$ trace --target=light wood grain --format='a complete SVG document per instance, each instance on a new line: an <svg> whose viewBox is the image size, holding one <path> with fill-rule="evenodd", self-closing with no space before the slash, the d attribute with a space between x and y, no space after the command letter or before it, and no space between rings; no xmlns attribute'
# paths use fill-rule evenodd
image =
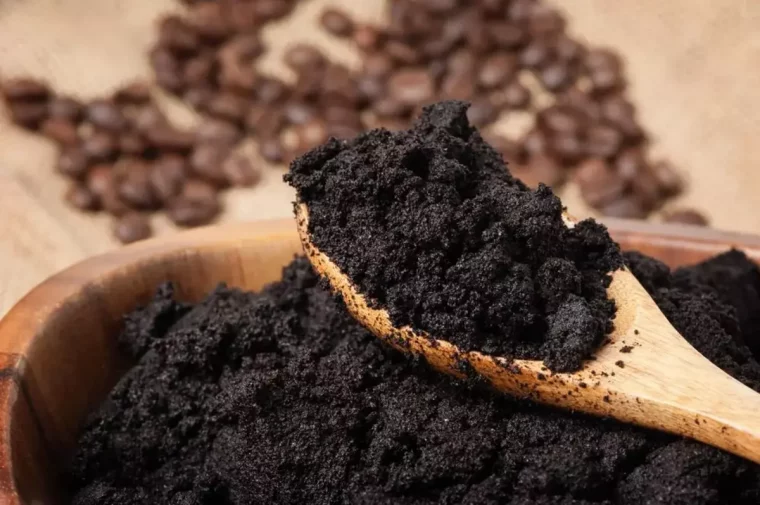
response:
<svg viewBox="0 0 760 505"><path fill-rule="evenodd" d="M607 0L553 1L569 15L570 32L584 35L590 42L620 49L628 58L632 93L648 128L653 132L656 149L687 169L692 186L682 202L708 210L716 228L760 233L760 206L756 194L760 186L760 147L755 140L760 112L760 73L755 69L760 58L760 3L741 0L726 3L707 0L645 0L611 3ZM59 90L88 98L104 94L131 78L151 76L145 55L155 36L154 20L163 13L180 9L177 0L10 0L0 3L0 77L29 74L48 79ZM60 199L66 184L51 172L56 152L50 143L10 126L4 116L0 118L0 226L0 316L34 284L63 267L91 255L117 248L111 236L107 217L82 215L68 208ZM318 30L315 17L325 4L338 4L365 20L382 19L384 0L304 0L292 18L266 28L265 39L271 49L262 66L289 79L279 60L287 45L299 41L312 41L351 66L360 61L351 48ZM224 223L289 216L293 194L281 181L281 167L268 170L261 186L251 190L236 190L227 195ZM562 192L563 200L582 216L588 214L572 185ZM163 100L178 120L192 124L194 116L170 100ZM158 234L176 233L163 217L154 221ZM521 122L519 117L505 118L504 128Z"/></svg>

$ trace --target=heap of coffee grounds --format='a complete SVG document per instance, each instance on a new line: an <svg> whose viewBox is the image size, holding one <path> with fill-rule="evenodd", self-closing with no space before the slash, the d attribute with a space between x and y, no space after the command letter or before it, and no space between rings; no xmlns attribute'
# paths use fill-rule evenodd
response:
<svg viewBox="0 0 760 505"><path fill-rule="evenodd" d="M465 350L478 350L495 355L544 360L551 369L565 371L577 369L610 330L615 304L605 296L611 272L622 265L619 250L602 225L586 219L570 230L563 221L561 201L543 184L535 192L511 176L501 158L468 122L466 103L453 101L428 106L410 131L374 130L350 142L331 141L294 162L286 179L296 188L299 199L309 207L309 231L314 244L330 257L376 307L387 308L396 327L408 325L453 343Z"/></svg>
<svg viewBox="0 0 760 505"><path fill-rule="evenodd" d="M187 504L228 505L259 503L286 504L408 504L463 503L523 505L615 504L754 505L760 502L760 466L693 441L631 426L518 401L471 383L455 381L384 346L350 317L342 303L323 288L305 259L298 259L284 270L282 280L253 295L221 286L197 306L174 301L171 285L160 287L153 302L128 316L120 341L137 362L88 421L70 469L69 482L75 505ZM637 254L627 255L627 262L678 330L709 359L752 388L760 391L760 364L743 342L758 349L760 333L742 334L747 322L722 294L743 292L748 272L759 272L742 254L734 252L672 275L663 264ZM743 303L760 304L758 292L745 291L753 297ZM710 286L720 281L725 291L716 291Z"/></svg>

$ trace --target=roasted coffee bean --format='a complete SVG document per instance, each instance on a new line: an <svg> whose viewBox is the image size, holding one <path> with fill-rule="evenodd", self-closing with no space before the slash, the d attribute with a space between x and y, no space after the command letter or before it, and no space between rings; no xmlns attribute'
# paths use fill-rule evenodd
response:
<svg viewBox="0 0 760 505"><path fill-rule="evenodd" d="M647 217L648 211L644 208L639 200L633 195L628 195L621 198L611 201L603 206L599 210L603 216L618 218L633 219L643 219Z"/></svg>
<svg viewBox="0 0 760 505"><path fill-rule="evenodd" d="M665 199L663 190L659 185L657 179L650 166L645 166L634 179L631 180L630 185L632 193L634 194L641 207L647 211L655 210L663 204Z"/></svg>
<svg viewBox="0 0 760 505"><path fill-rule="evenodd" d="M296 125L303 124L314 118L317 112L315 107L307 103L300 101L290 101L283 106L283 115L285 119L289 124Z"/></svg>
<svg viewBox="0 0 760 505"><path fill-rule="evenodd" d="M85 177L89 165L89 161L88 157L81 147L75 146L63 148L59 155L56 166L57 171L61 174L68 177L78 179Z"/></svg>
<svg viewBox="0 0 760 505"><path fill-rule="evenodd" d="M530 91L517 80L514 80L507 85L501 93L502 95L502 102L504 107L512 109L524 109L530 104L531 98Z"/></svg>
<svg viewBox="0 0 760 505"><path fill-rule="evenodd" d="M421 60L421 55L417 49L406 43L396 40L388 40L383 47L383 51L395 62L402 66L409 66L418 64Z"/></svg>
<svg viewBox="0 0 760 505"><path fill-rule="evenodd" d="M117 191L120 198L131 207L138 209L150 209L154 208L158 205L159 201L157 197L154 193L150 179L152 168L147 162L137 159L125 159L118 162L113 168L119 175L117 183Z"/></svg>
<svg viewBox="0 0 760 505"><path fill-rule="evenodd" d="M378 28L368 24L359 24L355 26L353 34L353 40L359 50L368 52L377 49L380 45L382 41L382 37Z"/></svg>
<svg viewBox="0 0 760 505"><path fill-rule="evenodd" d="M614 161L614 168L625 181L630 182L634 180L639 174L648 169L647 164L642 151L640 148L628 148L619 154Z"/></svg>
<svg viewBox="0 0 760 505"><path fill-rule="evenodd" d="M498 21L487 24L484 28L488 32L491 39L498 48L510 50L514 50L522 46L528 39L527 33L520 25L507 21Z"/></svg>
<svg viewBox="0 0 760 505"><path fill-rule="evenodd" d="M670 162L662 160L654 163L652 166L652 172L657 181L659 188L666 197L670 197L678 195L683 191L685 184L684 180L674 166Z"/></svg>
<svg viewBox="0 0 760 505"><path fill-rule="evenodd" d="M626 98L621 95L614 95L605 99L601 105L601 116L622 132L628 142L640 140L643 136L643 132L636 119L636 112L634 107Z"/></svg>
<svg viewBox="0 0 760 505"><path fill-rule="evenodd" d="M76 125L68 120L56 118L48 118L40 125L40 132L45 136L53 140L61 145L73 145L78 144L79 139Z"/></svg>
<svg viewBox="0 0 760 505"><path fill-rule="evenodd" d="M150 105L137 107L129 111L128 118L129 124L138 132L143 134L149 130L159 127L167 126L169 122L167 118L162 111L152 104Z"/></svg>
<svg viewBox="0 0 760 505"><path fill-rule="evenodd" d="M43 101L39 102L34 101L32 102L19 101L8 103L11 119L18 125L30 129L36 129L48 116L48 108L47 103Z"/></svg>
<svg viewBox="0 0 760 505"><path fill-rule="evenodd" d="M358 106L361 98L355 82L348 68L337 65L331 65L325 69L322 76L320 101L322 105L336 104L345 105Z"/></svg>
<svg viewBox="0 0 760 505"><path fill-rule="evenodd" d="M574 86L561 92L557 97L557 104L574 109L580 115L588 122L598 122L602 117L600 104L587 93Z"/></svg>
<svg viewBox="0 0 760 505"><path fill-rule="evenodd" d="M329 33L338 37L350 37L354 28L353 20L342 10L335 8L327 8L322 13L320 17L320 25Z"/></svg>
<svg viewBox="0 0 760 505"><path fill-rule="evenodd" d="M467 112L467 116L471 124L477 128L481 128L491 123L497 119L500 111L495 107L491 101L486 98L481 98L472 102L470 107Z"/></svg>
<svg viewBox="0 0 760 505"><path fill-rule="evenodd" d="M0 84L3 94L8 101L43 101L48 98L50 91L49 86L42 80L25 77L19 77L15 78L10 78L3 80Z"/></svg>
<svg viewBox="0 0 760 505"><path fill-rule="evenodd" d="M194 87L186 90L182 97L186 103L197 110L206 111L209 103L214 96L214 90L209 86L201 85L203 86Z"/></svg>
<svg viewBox="0 0 760 505"><path fill-rule="evenodd" d="M621 198L625 192L626 186L625 182L609 165L606 161L598 158L590 158L583 162L574 173L574 180L579 186L581 195L585 202L592 207L599 209Z"/></svg>
<svg viewBox="0 0 760 505"><path fill-rule="evenodd" d="M97 128L110 132L121 132L126 128L127 122L118 106L113 101L101 99L102 100L96 100L88 104L86 108L86 119Z"/></svg>
<svg viewBox="0 0 760 505"><path fill-rule="evenodd" d="M553 50L547 41L540 39L534 39L519 52L519 61L524 67L532 69L538 69L543 67L552 60L553 54Z"/></svg>
<svg viewBox="0 0 760 505"><path fill-rule="evenodd" d="M143 155L148 148L148 146L144 139L138 134L134 132L124 132L119 138L119 151L123 154L138 156Z"/></svg>
<svg viewBox="0 0 760 505"><path fill-rule="evenodd" d="M249 33L257 31L262 21L256 14L257 6L252 2L225 2L226 12L226 20L228 21L230 29L238 33Z"/></svg>
<svg viewBox="0 0 760 505"><path fill-rule="evenodd" d="M501 86L513 78L518 69L518 62L515 55L504 52L502 53L496 53L486 58L481 65L477 76L479 85L487 90Z"/></svg>
<svg viewBox="0 0 760 505"><path fill-rule="evenodd" d="M624 84L622 72L622 64L618 55L610 50L602 49L595 49L588 52L585 59L585 64L592 87L594 91L603 93L622 88Z"/></svg>
<svg viewBox="0 0 760 505"><path fill-rule="evenodd" d="M583 141L578 134L570 132L561 132L553 134L550 138L549 150L553 155L567 165L573 165L582 159L586 154Z"/></svg>
<svg viewBox="0 0 760 505"><path fill-rule="evenodd" d="M268 105L277 104L286 98L289 90L287 85L281 80L271 77L261 77L256 84L254 91L257 99L261 104Z"/></svg>
<svg viewBox="0 0 760 505"><path fill-rule="evenodd" d="M326 122L334 124L341 124L356 127L361 130L363 126L359 112L355 109L337 105L335 106L329 106L324 109L322 113L322 117Z"/></svg>
<svg viewBox="0 0 760 505"><path fill-rule="evenodd" d="M156 81L159 86L172 92L179 92L184 86L184 81L182 73L182 66L180 60L166 48L160 47L156 47L151 51L150 56L151 65L154 71Z"/></svg>
<svg viewBox="0 0 760 505"><path fill-rule="evenodd" d="M188 60L184 65L182 73L184 84L189 87L200 86L210 83L217 72L216 65L216 58L214 54L209 52L204 52Z"/></svg>
<svg viewBox="0 0 760 505"><path fill-rule="evenodd" d="M349 140L354 138L363 132L364 128L352 125L344 124L328 124L326 127L327 138L332 137L339 139Z"/></svg>
<svg viewBox="0 0 760 505"><path fill-rule="evenodd" d="M282 0L258 0L253 3L255 7L255 15L264 22L278 19L283 17L286 15L292 10L293 6L291 2Z"/></svg>
<svg viewBox="0 0 760 505"><path fill-rule="evenodd" d="M248 91L253 90L257 82L258 77L253 65L253 60L263 52L264 46L256 33L237 35L230 40L219 50L218 55L220 66L220 73L219 80L222 87L228 89Z"/></svg>
<svg viewBox="0 0 760 505"><path fill-rule="evenodd" d="M508 16L512 21L520 23L529 22L536 4L535 0L513 0L509 5L507 12Z"/></svg>
<svg viewBox="0 0 760 505"><path fill-rule="evenodd" d="M169 125L157 125L153 127L146 129L143 134L148 142L153 146L163 150L182 151L188 151L193 147L195 140L195 134L191 131L181 130Z"/></svg>
<svg viewBox="0 0 760 505"><path fill-rule="evenodd" d="M540 182L551 187L558 187L564 183L566 177L566 173L557 161L551 157L543 154L539 154L530 158L526 164L515 163L510 169L514 177L519 179L531 188L536 188Z"/></svg>
<svg viewBox="0 0 760 505"><path fill-rule="evenodd" d="M86 156L93 161L104 161L114 158L118 153L119 145L118 138L112 134L107 132L96 132L82 140L82 148Z"/></svg>
<svg viewBox="0 0 760 505"><path fill-rule="evenodd" d="M385 83L381 78L369 76L359 76L356 82L357 89L360 95L360 101L364 104L373 102L381 98L386 91Z"/></svg>
<svg viewBox="0 0 760 505"><path fill-rule="evenodd" d="M67 203L78 210L85 211L90 211L97 210L99 206L99 200L86 186L80 182L75 182L70 185L65 194L64 198Z"/></svg>
<svg viewBox="0 0 760 505"><path fill-rule="evenodd" d="M229 185L236 187L251 187L256 185L261 179L261 171L252 163L250 159L240 155L232 155L222 164L223 171Z"/></svg>
<svg viewBox="0 0 760 505"><path fill-rule="evenodd" d="M383 77L387 76L391 73L395 66L393 61L385 52L370 53L363 61L362 74L373 77Z"/></svg>
<svg viewBox="0 0 760 505"><path fill-rule="evenodd" d="M248 131L262 137L274 136L280 133L285 125L285 120L282 109L276 107L253 106L245 117L245 126Z"/></svg>
<svg viewBox="0 0 760 505"><path fill-rule="evenodd" d="M206 143L226 145L232 146L238 143L242 137L242 132L239 127L232 123L227 121L210 118L207 118L196 128L195 137L196 141L200 143Z"/></svg>
<svg viewBox="0 0 760 505"><path fill-rule="evenodd" d="M559 133L564 133L577 134L583 129L583 118L573 109L565 106L557 105L553 105L541 111L538 116L538 123L540 127L550 132Z"/></svg>
<svg viewBox="0 0 760 505"><path fill-rule="evenodd" d="M85 183L87 187L93 194L99 198L107 192L114 186L113 179L113 169L111 164L96 164L88 171L86 171L86 176Z"/></svg>
<svg viewBox="0 0 760 505"><path fill-rule="evenodd" d="M288 67L297 72L301 72L309 70L317 69L325 65L326 59L320 50L314 46L309 44L299 43L291 46L285 51L284 58L284 62Z"/></svg>
<svg viewBox="0 0 760 505"><path fill-rule="evenodd" d="M230 35L231 27L230 23L221 8L228 6L219 2L201 2L194 4L189 11L187 17L187 24L202 38L214 41L223 39Z"/></svg>
<svg viewBox="0 0 760 505"><path fill-rule="evenodd" d="M127 244L148 238L152 235L152 231L148 217L144 214L135 212L129 212L115 220L113 226L113 234L122 244Z"/></svg>
<svg viewBox="0 0 760 505"><path fill-rule="evenodd" d="M528 26L531 34L537 37L545 37L556 35L563 32L565 28L565 20L556 9L547 5L536 2L530 13Z"/></svg>
<svg viewBox="0 0 760 505"><path fill-rule="evenodd" d="M675 223L702 226L708 226L708 219L701 213L696 210L687 208L680 208L671 210L663 215L663 220L668 223Z"/></svg>
<svg viewBox="0 0 760 505"><path fill-rule="evenodd" d="M159 23L159 45L170 49L179 53L191 53L197 50L200 46L200 40L198 35L191 25L187 24L183 19L175 15L170 15L163 18Z"/></svg>
<svg viewBox="0 0 760 505"><path fill-rule="evenodd" d="M241 121L245 118L246 114L250 108L250 102L242 96L228 92L223 92L213 97L208 104L207 109L210 114L219 118L236 122Z"/></svg>
<svg viewBox="0 0 760 505"><path fill-rule="evenodd" d="M596 124L588 128L586 132L586 137L587 141L586 148L586 152L591 156L603 158L610 158L616 155L620 149L624 140L622 133L618 130L610 126L602 124Z"/></svg>
<svg viewBox="0 0 760 505"><path fill-rule="evenodd" d="M554 48L558 59L568 63L573 63L578 61L586 55L585 47L577 41L571 38L566 35L562 35L556 39Z"/></svg>
<svg viewBox="0 0 760 505"><path fill-rule="evenodd" d="M154 163L149 177L152 191L161 202L166 203L179 194L181 191L187 176L187 163L184 157L174 154L165 154L158 158Z"/></svg>
<svg viewBox="0 0 760 505"><path fill-rule="evenodd" d="M77 124L82 117L83 112L83 108L80 102L73 98L69 97L56 97L51 99L48 105L48 114L50 118L68 121Z"/></svg>
<svg viewBox="0 0 760 505"><path fill-rule="evenodd" d="M548 144L545 133L538 129L532 129L524 136L521 142L527 155L531 157L546 153L548 149Z"/></svg>
<svg viewBox="0 0 760 505"><path fill-rule="evenodd" d="M566 63L562 61L554 61L541 68L538 75L541 82L546 89L552 92L558 92L569 87L574 83L575 77L573 69Z"/></svg>
<svg viewBox="0 0 760 505"><path fill-rule="evenodd" d="M285 149L281 140L279 137L266 137L259 140L259 155L266 161L273 163L281 163L285 158Z"/></svg>
<svg viewBox="0 0 760 505"><path fill-rule="evenodd" d="M464 100L469 101L475 96L476 90L475 80L470 72L450 71L443 79L441 86L441 92L442 98Z"/></svg>
<svg viewBox="0 0 760 505"><path fill-rule="evenodd" d="M221 166L231 153L231 149L229 145L213 143L196 145L189 159L189 162L192 172L207 181L221 187L227 184L227 179Z"/></svg>
<svg viewBox="0 0 760 505"><path fill-rule="evenodd" d="M114 98L117 103L124 104L144 105L151 101L151 86L149 82L143 81L134 81L120 88L116 93Z"/></svg>
<svg viewBox="0 0 760 505"><path fill-rule="evenodd" d="M375 102L371 108L378 118L400 118L405 116L410 112L410 107L406 104L392 97L385 97Z"/></svg>
<svg viewBox="0 0 760 505"><path fill-rule="evenodd" d="M195 179L189 179L185 183L181 194L172 200L167 209L168 216L177 226L188 227L197 226L210 223L219 213L221 209L216 189L211 185L201 180Z"/></svg>

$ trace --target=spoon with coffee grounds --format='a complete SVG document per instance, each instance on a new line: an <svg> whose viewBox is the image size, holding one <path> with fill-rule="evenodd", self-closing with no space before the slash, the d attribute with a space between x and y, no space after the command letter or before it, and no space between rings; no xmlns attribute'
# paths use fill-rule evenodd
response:
<svg viewBox="0 0 760 505"><path fill-rule="evenodd" d="M435 369L460 378L473 373L485 379L497 390L541 403L619 420L692 438L760 463L760 395L731 377L704 357L685 340L664 316L654 301L628 269L613 271L607 293L617 306L613 330L595 354L579 371L571 373L552 373L538 360L514 360L487 355L474 351L466 352L447 341L437 339L408 327L395 328L387 311L371 307L352 281L311 240L308 230L308 207L299 202L296 206L297 227L305 253L316 271L341 295L353 317L378 337L398 350L424 357ZM565 215L566 224L573 227L575 222Z"/></svg>

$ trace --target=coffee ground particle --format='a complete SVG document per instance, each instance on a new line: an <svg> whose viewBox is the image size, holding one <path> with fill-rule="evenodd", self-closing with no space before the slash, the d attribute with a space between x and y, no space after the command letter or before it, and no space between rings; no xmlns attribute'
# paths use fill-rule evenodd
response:
<svg viewBox="0 0 760 505"><path fill-rule="evenodd" d="M303 258L284 269L282 280L253 295L221 286L196 306L175 301L171 285L161 286L152 303L127 316L120 342L137 361L87 422L67 476L75 505L190 504L426 504L445 503L578 505L593 504L755 505L760 502L760 466L703 444L656 432L518 401L468 382L458 382L387 348L350 318L341 302L328 292ZM672 274L664 264L632 252L625 259L678 331L714 363L753 389L760 391L760 365L749 349L758 347L760 333L742 334L749 321L727 302L756 267L736 251ZM758 295L741 305L760 302ZM721 291L709 287L720 281Z"/></svg>
<svg viewBox="0 0 760 505"><path fill-rule="evenodd" d="M610 330L615 307L604 291L610 280L608 273L622 266L619 250L602 225L587 219L569 230L562 220L562 203L546 185L533 191L510 175L501 157L468 122L466 103L448 100L428 107L409 131L374 130L350 142L332 140L295 161L287 178L309 210L309 231L314 244L330 257L370 300L375 307L387 308L395 326L409 325L468 350L477 350L494 355L543 360L552 371L577 370Z"/></svg>

